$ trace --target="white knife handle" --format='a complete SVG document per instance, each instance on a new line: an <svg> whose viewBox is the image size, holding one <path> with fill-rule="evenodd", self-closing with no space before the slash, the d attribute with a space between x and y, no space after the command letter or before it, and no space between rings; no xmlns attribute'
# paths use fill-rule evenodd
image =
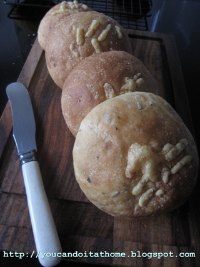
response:
<svg viewBox="0 0 200 267"><path fill-rule="evenodd" d="M41 264L46 267L56 266L60 261L61 258L55 256L55 254L62 251L61 246L57 232L52 215L46 194L44 188L40 171L39 165L37 161L32 161L22 164L22 169L26 191L31 222L35 241L37 252L38 257Z"/></svg>

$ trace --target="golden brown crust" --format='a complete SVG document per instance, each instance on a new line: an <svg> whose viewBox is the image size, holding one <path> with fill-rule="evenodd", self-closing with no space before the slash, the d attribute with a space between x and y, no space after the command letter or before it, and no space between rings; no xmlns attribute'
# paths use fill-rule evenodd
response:
<svg viewBox="0 0 200 267"><path fill-rule="evenodd" d="M160 213L172 210L184 202L191 192L196 180L198 165L198 157L196 147L193 138L181 119L168 103L160 97L150 93L139 92L125 94L105 101L94 108L83 120L77 135L73 151L74 166L76 178L81 188L89 200L102 210L112 215L134 217Z"/></svg>
<svg viewBox="0 0 200 267"><path fill-rule="evenodd" d="M49 10L43 18L40 23L38 30L38 40L41 47L45 50L46 45L46 41L47 43L50 35L54 32L53 29L59 22L61 20L65 17L69 16L69 15L90 10L85 4L77 3L77 1L62 1L62 2L56 5Z"/></svg>
<svg viewBox="0 0 200 267"><path fill-rule="evenodd" d="M121 50L131 52L131 46L130 41L126 32L118 23L111 18L95 11L89 11L87 12L82 12L65 17L60 20L56 27L53 28L54 33L50 35L45 51L47 67L51 76L56 84L61 88L62 88L66 78L72 69L83 59L93 54L111 50ZM120 31L121 37L119 34Z"/></svg>
<svg viewBox="0 0 200 267"><path fill-rule="evenodd" d="M158 88L157 83L141 61L135 57L126 52L120 51L110 51L99 54L95 54L84 59L73 69L65 81L63 88L61 102L63 115L67 124L73 135L76 135L79 127L82 120L90 110L98 104L107 99L129 91L146 91L158 94Z"/></svg>

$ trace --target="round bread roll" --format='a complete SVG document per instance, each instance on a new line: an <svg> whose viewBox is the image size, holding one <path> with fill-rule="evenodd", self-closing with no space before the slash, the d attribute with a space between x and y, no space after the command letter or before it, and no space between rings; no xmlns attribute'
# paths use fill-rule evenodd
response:
<svg viewBox="0 0 200 267"><path fill-rule="evenodd" d="M52 31L55 31L50 36L45 52L47 67L52 78L57 85L62 88L66 78L72 69L83 59L93 54L111 50L121 50L131 52L131 44L127 34L118 23L111 18L103 14L93 11L86 12L82 12L63 18Z"/></svg>
<svg viewBox="0 0 200 267"><path fill-rule="evenodd" d="M133 92L124 94L105 101L94 108L83 120L76 138L73 151L73 155L75 175L80 187L88 199L100 209L114 216L124 216L131 217L151 215L169 211L177 207L185 201L192 191L196 180L198 164L198 157L196 147L193 138L181 119L169 104L159 96L150 93L142 92Z"/></svg>
<svg viewBox="0 0 200 267"><path fill-rule="evenodd" d="M74 136L77 134L80 124L82 120L90 110L98 104L114 96L125 93L129 91L148 91L158 94L157 83L141 61L135 57L126 52L120 51L110 51L99 54L95 54L84 59L72 70L66 79L63 88L61 101L63 116L70 130Z"/></svg>
<svg viewBox="0 0 200 267"><path fill-rule="evenodd" d="M70 2L64 1L60 3L51 8L46 14L41 21L38 30L38 41L41 47L45 50L46 44L47 41L48 43L49 36L53 31L54 33L53 29L57 23L65 17L75 13L86 11L90 10L89 9L86 4L80 4L76 1Z"/></svg>

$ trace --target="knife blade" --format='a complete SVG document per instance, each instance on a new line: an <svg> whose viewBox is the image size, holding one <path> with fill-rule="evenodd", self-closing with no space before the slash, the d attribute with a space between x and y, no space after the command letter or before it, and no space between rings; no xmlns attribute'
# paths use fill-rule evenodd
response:
<svg viewBox="0 0 200 267"><path fill-rule="evenodd" d="M23 177L25 186L29 211L38 258L42 265L48 267L57 265L60 261L60 257L54 255L60 255L59 253L62 251L60 242L47 197L44 187L38 162L36 159L36 155L37 147L35 138L36 128L33 110L29 94L26 88L23 84L17 82L7 85L6 91L11 107L13 123L13 134L22 168Z"/></svg>

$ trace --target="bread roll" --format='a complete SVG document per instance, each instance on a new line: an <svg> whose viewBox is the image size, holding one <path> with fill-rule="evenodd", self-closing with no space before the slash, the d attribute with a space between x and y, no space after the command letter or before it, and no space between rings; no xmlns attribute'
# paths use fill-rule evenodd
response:
<svg viewBox="0 0 200 267"><path fill-rule="evenodd" d="M52 78L57 85L62 88L66 78L72 69L83 59L93 54L111 50L121 50L131 52L131 44L127 34L118 23L111 18L95 11L90 11L86 12L82 12L71 15L64 18L57 23L56 27L52 29L52 33L48 40L48 45L46 45L45 51L47 67Z"/></svg>
<svg viewBox="0 0 200 267"><path fill-rule="evenodd" d="M97 106L83 119L76 138L73 151L74 168L77 181L88 199L95 205L102 210L114 216L125 216L130 217L150 215L173 210L185 201L191 193L196 180L198 164L198 157L196 147L193 138L181 119L169 104L162 98L153 94L144 92L133 92L124 94L105 101Z"/></svg>
<svg viewBox="0 0 200 267"><path fill-rule="evenodd" d="M158 94L158 88L157 83L141 61L135 57L126 52L120 51L110 51L99 54L95 54L84 59L71 71L64 84L61 99L63 115L68 126L74 136L77 134L81 121L92 108L103 101L114 96L130 91L148 91Z"/></svg>
<svg viewBox="0 0 200 267"><path fill-rule="evenodd" d="M63 19L63 18L75 13L79 12L88 11L89 9L86 4L77 3L77 1L72 1L74 2L68 1L64 1L60 3L51 8L46 14L41 21L38 30L38 40L41 47L45 50L46 44L46 42L48 42L49 37L53 31L53 29L58 23L59 25L59 21Z"/></svg>

